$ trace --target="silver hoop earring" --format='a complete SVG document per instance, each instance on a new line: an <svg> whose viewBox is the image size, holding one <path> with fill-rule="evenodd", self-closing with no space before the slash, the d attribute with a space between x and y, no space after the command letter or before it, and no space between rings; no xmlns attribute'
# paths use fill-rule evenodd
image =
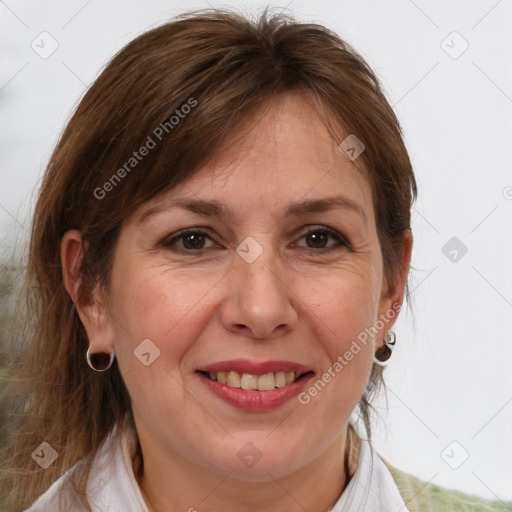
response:
<svg viewBox="0 0 512 512"><path fill-rule="evenodd" d="M384 346L379 349L375 354L373 359L375 364L382 366L387 366L396 342L396 336L394 332L390 330L388 330L385 335L385 342Z"/></svg>
<svg viewBox="0 0 512 512"><path fill-rule="evenodd" d="M113 362L115 356L115 352L113 350L110 354L102 352L91 354L89 346L86 355L86 359L88 364L90 368L97 372L103 372L109 369Z"/></svg>

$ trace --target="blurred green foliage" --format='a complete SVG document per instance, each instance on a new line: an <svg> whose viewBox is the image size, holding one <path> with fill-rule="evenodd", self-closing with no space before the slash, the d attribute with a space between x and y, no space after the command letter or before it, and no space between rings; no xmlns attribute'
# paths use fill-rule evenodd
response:
<svg viewBox="0 0 512 512"><path fill-rule="evenodd" d="M18 266L0 261L0 386L3 386L0 390L0 431L6 435L6 429L4 428L8 419L7 415L11 408L12 397L5 395L5 378L8 366L12 359L12 350L14 335L16 331L16 323L13 313L15 298L20 285L20 270Z"/></svg>

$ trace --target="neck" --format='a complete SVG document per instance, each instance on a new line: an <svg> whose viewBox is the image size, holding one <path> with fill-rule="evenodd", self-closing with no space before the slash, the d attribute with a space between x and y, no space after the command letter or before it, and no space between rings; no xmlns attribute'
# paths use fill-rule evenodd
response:
<svg viewBox="0 0 512 512"><path fill-rule="evenodd" d="M281 479L270 479L265 482L250 482L238 480L228 475L219 475L208 471L180 458L177 454L173 454L170 465L168 459L155 459L153 464L144 466L142 473L139 477L140 457L135 457L133 461L134 473L148 508L149 512L162 512L172 510L181 510L191 512L203 512L221 510L225 512L251 512L255 510L296 512L307 510L314 512L327 512L334 506L356 471L360 440L352 427L348 426L342 435L338 436L322 455L307 466Z"/></svg>

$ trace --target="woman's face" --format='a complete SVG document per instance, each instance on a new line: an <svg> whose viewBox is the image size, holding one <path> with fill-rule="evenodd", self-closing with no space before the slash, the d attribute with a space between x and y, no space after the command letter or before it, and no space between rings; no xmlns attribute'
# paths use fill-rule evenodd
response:
<svg viewBox="0 0 512 512"><path fill-rule="evenodd" d="M123 226L115 253L105 327L131 398L143 452L164 454L171 459L251 481L282 477L317 460L344 433L349 416L360 399L369 378L374 352L393 320L362 344L362 334L387 313L402 295L388 295L374 217L370 185L365 174L338 149L315 111L297 94L286 94L248 135L181 185L143 205ZM92 351L101 345L92 326L87 326ZM316 391L308 392L317 381Z"/></svg>

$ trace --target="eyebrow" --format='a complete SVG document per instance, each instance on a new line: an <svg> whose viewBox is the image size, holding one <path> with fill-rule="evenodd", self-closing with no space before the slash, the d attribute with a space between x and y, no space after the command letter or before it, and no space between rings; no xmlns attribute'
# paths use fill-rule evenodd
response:
<svg viewBox="0 0 512 512"><path fill-rule="evenodd" d="M144 223L152 216L163 211L174 208L181 208L192 212L202 216L217 217L224 219L233 219L235 215L233 211L225 204L216 200L212 200L208 201L191 198L180 198L168 203L161 204L149 209L142 215L137 223L140 225ZM342 209L348 211L352 211L360 215L365 223L367 222L367 216L362 206L350 198L343 196L335 196L326 198L314 199L291 203L287 208L283 217L294 217L336 209Z"/></svg>

